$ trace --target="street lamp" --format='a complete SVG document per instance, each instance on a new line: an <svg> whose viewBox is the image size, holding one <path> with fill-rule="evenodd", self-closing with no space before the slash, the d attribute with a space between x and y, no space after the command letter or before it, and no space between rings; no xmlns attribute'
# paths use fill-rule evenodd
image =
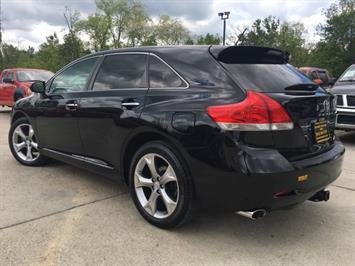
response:
<svg viewBox="0 0 355 266"><path fill-rule="evenodd" d="M225 45L225 41L226 27L226 20L229 19L230 13L229 11L225 11L227 12L222 12L218 13L218 16L222 17L221 18L222 21L223 19L223 45Z"/></svg>

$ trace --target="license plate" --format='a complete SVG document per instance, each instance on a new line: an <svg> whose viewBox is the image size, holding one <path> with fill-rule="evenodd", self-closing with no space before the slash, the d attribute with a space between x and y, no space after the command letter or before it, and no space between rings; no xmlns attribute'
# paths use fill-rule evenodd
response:
<svg viewBox="0 0 355 266"><path fill-rule="evenodd" d="M315 123L314 122L314 127L315 139L317 143L322 143L327 142L330 138L329 132L328 129L328 124L326 120L322 120L324 121L319 121Z"/></svg>

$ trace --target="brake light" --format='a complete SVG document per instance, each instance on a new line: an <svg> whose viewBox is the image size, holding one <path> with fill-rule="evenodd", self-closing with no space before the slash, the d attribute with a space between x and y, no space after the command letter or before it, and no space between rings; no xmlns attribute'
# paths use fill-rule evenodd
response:
<svg viewBox="0 0 355 266"><path fill-rule="evenodd" d="M276 101L265 94L252 91L249 91L245 100L241 102L227 105L212 106L208 107L207 111L209 115L222 129L229 130L252 131L286 130L293 129L293 123L290 117L284 108Z"/></svg>

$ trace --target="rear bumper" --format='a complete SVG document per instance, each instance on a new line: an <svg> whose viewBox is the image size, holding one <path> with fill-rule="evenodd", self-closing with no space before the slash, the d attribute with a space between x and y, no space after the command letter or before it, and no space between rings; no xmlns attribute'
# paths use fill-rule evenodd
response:
<svg viewBox="0 0 355 266"><path fill-rule="evenodd" d="M210 178L204 178L203 182L197 180L197 187L203 187L199 191L199 202L202 207L224 209L236 211L242 211L258 209L264 209L268 211L284 208L301 203L310 198L317 192L325 188L336 179L341 174L342 164L345 148L340 142L336 142L332 149L322 154L308 159L290 163L289 169L286 171L250 173L246 174L235 172L215 171L209 170L210 174L217 175ZM270 163L270 158L264 158L264 163ZM257 162L263 164L262 159Z"/></svg>

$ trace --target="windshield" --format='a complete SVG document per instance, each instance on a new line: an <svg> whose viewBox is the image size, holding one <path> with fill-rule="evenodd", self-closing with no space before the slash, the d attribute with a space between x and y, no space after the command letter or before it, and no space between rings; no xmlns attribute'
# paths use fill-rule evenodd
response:
<svg viewBox="0 0 355 266"><path fill-rule="evenodd" d="M19 82L36 81L47 81L55 74L51 72L43 70L20 70L18 71L17 72L17 79Z"/></svg>
<svg viewBox="0 0 355 266"><path fill-rule="evenodd" d="M352 66L346 70L346 72L340 77L339 81L342 82L351 81L355 81L355 65Z"/></svg>
<svg viewBox="0 0 355 266"><path fill-rule="evenodd" d="M244 89L249 90L264 92L284 92L285 89L292 86L302 84L309 84L313 82L302 73L292 66L288 64L230 64L222 63L225 68L231 73L233 77Z"/></svg>

